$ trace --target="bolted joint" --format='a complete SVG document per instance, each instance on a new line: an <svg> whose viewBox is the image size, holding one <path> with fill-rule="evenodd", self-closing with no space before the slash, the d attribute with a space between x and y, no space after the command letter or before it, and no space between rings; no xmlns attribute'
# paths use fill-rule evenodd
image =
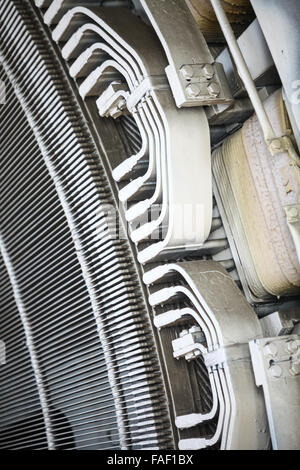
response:
<svg viewBox="0 0 300 470"><path fill-rule="evenodd" d="M199 350L195 350L185 355L185 358L187 362L189 362L194 359L195 359L201 354Z"/></svg>
<svg viewBox="0 0 300 470"><path fill-rule="evenodd" d="M172 341L173 352L173 356L178 359L184 357L188 361L197 358L201 353L197 344L202 343L205 339L204 334L198 326L192 326L189 330L185 329L186 330L181 331L178 338Z"/></svg>
<svg viewBox="0 0 300 470"><path fill-rule="evenodd" d="M210 80L214 77L215 73L215 70L213 65L208 63L209 64L202 64L184 65L180 68L180 72L182 76L183 76L185 80L192 80L192 79L196 81L206 81Z"/></svg>

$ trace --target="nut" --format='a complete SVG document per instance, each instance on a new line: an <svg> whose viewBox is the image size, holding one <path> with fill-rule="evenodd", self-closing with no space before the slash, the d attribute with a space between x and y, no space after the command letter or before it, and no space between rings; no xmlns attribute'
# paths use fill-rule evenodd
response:
<svg viewBox="0 0 300 470"><path fill-rule="evenodd" d="M300 363L298 360L297 362L293 362L289 370L290 374L294 376L296 376L300 375Z"/></svg>
<svg viewBox="0 0 300 470"><path fill-rule="evenodd" d="M273 366L269 369L270 373L273 378L280 378L282 374L282 370L280 366L279 365L275 365Z"/></svg>
<svg viewBox="0 0 300 470"><path fill-rule="evenodd" d="M274 343L270 343L265 345L264 350L265 355L274 357L276 356L278 352L277 348Z"/></svg>
<svg viewBox="0 0 300 470"><path fill-rule="evenodd" d="M298 341L289 341L288 340L286 349L289 353L293 354L297 352L299 347Z"/></svg>
<svg viewBox="0 0 300 470"><path fill-rule="evenodd" d="M213 82L208 85L208 91L211 96L217 97L220 93L221 90L219 84L215 82Z"/></svg>
<svg viewBox="0 0 300 470"><path fill-rule="evenodd" d="M203 66L202 70L204 75L207 79L211 79L214 75L214 69L212 65L211 64L207 64Z"/></svg>
<svg viewBox="0 0 300 470"><path fill-rule="evenodd" d="M282 149L282 145L280 140L279 139L275 139L271 141L270 145L272 150L274 151L278 151Z"/></svg>
<svg viewBox="0 0 300 470"><path fill-rule="evenodd" d="M298 209L295 207L288 207L286 211L288 216L293 218L298 216L299 214Z"/></svg>
<svg viewBox="0 0 300 470"><path fill-rule="evenodd" d="M188 80L192 78L194 74L194 70L193 70L192 66L189 65L185 65L181 67L180 71L183 77Z"/></svg>
<svg viewBox="0 0 300 470"><path fill-rule="evenodd" d="M118 103L117 105L118 109L122 111L123 110L126 108L126 101L125 99L121 99Z"/></svg>
<svg viewBox="0 0 300 470"><path fill-rule="evenodd" d="M187 86L186 90L187 94L191 97L197 97L200 93L200 89L198 85L196 84L191 84Z"/></svg>

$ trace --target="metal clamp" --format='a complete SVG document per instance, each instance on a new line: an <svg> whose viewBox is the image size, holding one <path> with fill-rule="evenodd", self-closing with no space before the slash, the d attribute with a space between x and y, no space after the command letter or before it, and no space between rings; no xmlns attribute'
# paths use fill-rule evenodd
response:
<svg viewBox="0 0 300 470"><path fill-rule="evenodd" d="M300 336L296 335L290 335L285 337L267 338L254 340L249 343L256 383L258 387L262 386L264 393L270 430L271 437L274 450L284 450L299 449L300 443Z"/></svg>
<svg viewBox="0 0 300 470"><path fill-rule="evenodd" d="M169 64L166 68L166 72L177 107L187 107L226 103L232 103L232 97L222 65L215 63L204 37L194 19L185 1L181 0L164 2L163 8L160 0L141 0L142 5L159 38L167 56Z"/></svg>

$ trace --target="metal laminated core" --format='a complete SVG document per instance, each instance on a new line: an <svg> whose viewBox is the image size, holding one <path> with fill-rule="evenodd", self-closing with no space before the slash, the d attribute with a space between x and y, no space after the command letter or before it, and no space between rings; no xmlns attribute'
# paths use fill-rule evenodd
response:
<svg viewBox="0 0 300 470"><path fill-rule="evenodd" d="M102 449L163 448L173 446L166 395L153 335L128 241L115 238L109 210L115 203L99 157L75 98L47 39L35 17L29 1L2 1L1 6L1 34L5 41L1 45L1 78L6 84L6 103L1 108L1 252L5 265L1 317L1 331L7 331L7 364L0 369L2 402L0 448ZM11 316L18 327L10 329Z"/></svg>

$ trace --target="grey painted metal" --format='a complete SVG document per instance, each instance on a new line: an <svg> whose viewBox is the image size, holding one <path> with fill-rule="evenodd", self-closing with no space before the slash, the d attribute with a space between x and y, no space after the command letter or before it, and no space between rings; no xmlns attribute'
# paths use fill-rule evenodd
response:
<svg viewBox="0 0 300 470"><path fill-rule="evenodd" d="M156 327L161 328L175 324L185 317L191 316L198 324L205 337L204 343L198 332L184 332L181 338L173 342L174 357L183 357L194 361L199 355L203 356L209 374L213 397L213 406L208 414L195 414L177 417L176 423L180 427L192 427L215 416L218 408L218 423L215 433L211 438L183 440L179 443L180 450L199 449L214 445L220 441L221 449L266 449L268 444L268 437L264 404L262 394L257 394L253 380L253 375L250 363L249 338L262 335L260 326L255 314L226 271L216 262L193 261L159 266L145 273L144 278L145 283L154 286L161 279L171 274L179 276L180 284L170 287L156 289L149 297L151 305L163 305L178 297L184 297L191 307L165 311L154 318ZM247 426L247 434L242 431Z"/></svg>
<svg viewBox="0 0 300 470"><path fill-rule="evenodd" d="M236 99L232 106L224 105L219 105L211 106L206 109L206 114L210 125L214 126L217 125L236 125L243 122L250 117L253 113L253 107L249 98L245 98L243 99Z"/></svg>
<svg viewBox="0 0 300 470"><path fill-rule="evenodd" d="M264 337L268 338L278 336L283 336L294 333L294 330L297 325L300 324L300 307L295 306L294 308L284 309L280 311L275 312L261 319L260 321L262 328Z"/></svg>
<svg viewBox="0 0 300 470"><path fill-rule="evenodd" d="M211 2L226 40L230 51L237 67L238 72L244 84L263 130L265 140L270 143L278 137L282 136L276 136L258 93L249 70L235 36L222 5L220 0L211 0Z"/></svg>
<svg viewBox="0 0 300 470"><path fill-rule="evenodd" d="M177 106L200 106L212 104L233 102L221 64L215 63L206 42L187 5L185 0L173 0L163 3L159 0L141 0L142 5L163 46L169 62L166 71Z"/></svg>
<svg viewBox="0 0 300 470"><path fill-rule="evenodd" d="M250 342L250 347L251 355L255 376L257 386L263 388L268 416L269 425L273 448L275 450L299 450L300 442L300 336L296 335L291 335L282 337L258 339Z"/></svg>
<svg viewBox="0 0 300 470"><path fill-rule="evenodd" d="M237 40L239 47L244 58L252 78L256 85L260 87L263 86L279 84L278 76L275 72L275 67L274 62L258 21L256 18L247 29L241 34ZM246 91L243 83L237 72L235 64L230 55L230 52L228 46L217 56L216 61L222 63L232 94L236 97L240 97Z"/></svg>
<svg viewBox="0 0 300 470"><path fill-rule="evenodd" d="M240 36L237 41L252 78L256 86L259 87L259 94L263 102L269 94L281 85L279 77L275 67L274 62L263 34L257 19L255 19L251 24ZM241 123L245 121L254 111L251 101L247 96L245 87L238 73L234 62L230 54L228 46L217 56L216 61L222 64L232 93L235 98L233 105L227 105L221 104L208 107L206 111L210 124L214 125Z"/></svg>
<svg viewBox="0 0 300 470"><path fill-rule="evenodd" d="M299 262L300 262L300 204L295 204L284 207L288 226L294 242L296 249ZM300 184L300 169L298 169L299 173L299 186ZM295 156L298 157L297 153Z"/></svg>
<svg viewBox="0 0 300 470"><path fill-rule="evenodd" d="M299 79L300 75L300 62L298 45L300 41L300 33L299 29L300 13L298 0L290 0L283 2L279 0L269 0L267 3L260 0L251 0L251 2L269 47L286 93L288 107L292 118L293 130L298 142L298 146L300 149L300 114L299 95L300 83ZM273 35L276 31L276 37Z"/></svg>
<svg viewBox="0 0 300 470"><path fill-rule="evenodd" d="M141 134L143 145L139 152L113 169L113 175L117 181L126 179L131 181L119 190L119 198L124 204L131 200L131 206L126 212L127 221L131 223L130 231L132 240L138 245L140 263L144 263L171 249L189 250L201 247L209 235L212 217L212 192L210 162L209 128L204 111L200 108L177 110L164 71L167 63L160 45L152 31L129 12L118 12L103 8L87 8L78 6L69 10L61 17L52 34L55 41L65 41L62 51L63 57L76 59L70 69L71 76L78 76L94 52L105 52L97 68L92 64L91 69L79 87L79 91L83 99L94 95L101 116L110 115L116 117L123 113L131 113ZM154 234L166 225L165 235L161 241L152 243L149 247L140 249L139 245L149 238L155 240ZM91 44L77 55L78 47L88 32L92 32L99 36L99 40L91 40ZM153 194L145 200L139 201L139 194L147 183L153 181L155 185ZM135 176L135 167L144 157L148 158L148 169L142 176ZM155 204L161 204L157 214L148 223L147 212ZM81 19L85 23L72 32L73 19ZM188 206L192 212L188 220L183 221L184 210ZM182 156L189 146L189 161L188 166ZM199 174L202 180L199 185Z"/></svg>

